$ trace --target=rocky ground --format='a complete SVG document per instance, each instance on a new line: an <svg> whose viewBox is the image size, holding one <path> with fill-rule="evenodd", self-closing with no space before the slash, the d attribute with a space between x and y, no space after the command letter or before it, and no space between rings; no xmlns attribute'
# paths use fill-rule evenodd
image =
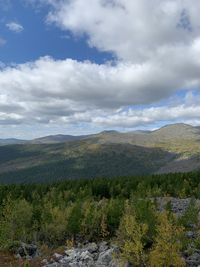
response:
<svg viewBox="0 0 200 267"><path fill-rule="evenodd" d="M76 248L73 248L69 250L65 250L62 254L55 253L50 258L42 260L41 265L45 267L118 267L118 262L116 257L118 249L115 245L109 244L106 242L101 242L99 243L87 243L84 245L79 244ZM184 199L172 198L167 197L163 198L157 198L153 200L156 201L158 209L159 211L165 210L166 204L170 202L170 207L174 214L178 216L182 216L186 211L191 202L191 198ZM199 246L190 246L183 252L182 257L184 258L187 267L200 267L200 249L196 248ZM22 246L18 249L17 254L17 258L23 258L25 257L29 259L39 256L38 250L35 245L30 245L22 244ZM189 230L185 232L187 239L193 241L198 240L199 236L198 229L197 225L189 225ZM195 205L200 208L200 200L195 200ZM130 265L126 264L126 267Z"/></svg>
<svg viewBox="0 0 200 267"><path fill-rule="evenodd" d="M107 242L103 242L99 244L94 243L90 243L85 246L68 250L65 251L63 255L55 253L50 260L43 259L42 263L44 267L119 267L118 262L114 255L117 255L118 249L114 246L109 246ZM200 267L200 250L192 247L184 251L183 256L186 263L186 267ZM123 266L126 267L132 267L128 263ZM187 238L194 238L196 237L190 236Z"/></svg>
<svg viewBox="0 0 200 267"><path fill-rule="evenodd" d="M70 250L66 250L64 254L64 255L57 254L55 253L50 261L44 260L43 261L45 267L117 267L117 260L114 259L113 255L117 252L117 248L114 246L109 246L107 242L101 242L100 244L92 243L90 243L82 247L76 248Z"/></svg>
<svg viewBox="0 0 200 267"><path fill-rule="evenodd" d="M163 211L166 207L166 205L170 203L170 208L173 213L178 216L180 216L184 215L184 214L188 208L192 200L191 198L185 198L183 199L171 197L158 197L151 200L157 201L156 202L156 204L159 211ZM193 201L195 201L195 206L198 208L200 208L200 200L198 199L197 199ZM200 218L200 212L199 214L199 220Z"/></svg>

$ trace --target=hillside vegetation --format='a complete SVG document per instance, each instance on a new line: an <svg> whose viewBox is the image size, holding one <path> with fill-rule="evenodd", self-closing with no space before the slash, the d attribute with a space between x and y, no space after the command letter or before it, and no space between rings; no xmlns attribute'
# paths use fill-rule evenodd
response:
<svg viewBox="0 0 200 267"><path fill-rule="evenodd" d="M183 231L189 231L192 224L199 228L198 219L198 209L194 206L192 198L200 198L200 186L199 182L200 172L186 174L175 174L107 179L96 179L69 181L64 181L52 184L8 185L0 186L0 250L10 250L14 251L20 242L31 243L33 242L39 246L57 247L69 244L74 245L78 242L93 241L97 242L104 240L115 242L120 249L120 259L134 263L134 266L155 266L159 260L161 266L172 267L185 266L180 253L189 246L200 248L200 238L188 239ZM165 205L166 211L159 213L155 200L159 197L175 197L182 198L191 197L191 204L181 218L174 217L170 205ZM174 257L167 257L168 253Z"/></svg>
<svg viewBox="0 0 200 267"><path fill-rule="evenodd" d="M90 178L99 177L108 177L138 175L157 173L180 172L184 172L196 170L200 168L200 128L182 124L177 124L164 127L158 130L151 132L145 132L139 131L128 133L119 133L115 131L106 131L99 134L84 136L75 136L77 137L59 135L57 136L50 136L13 145L4 145L0 146L0 183L39 182L44 182L65 179Z"/></svg>

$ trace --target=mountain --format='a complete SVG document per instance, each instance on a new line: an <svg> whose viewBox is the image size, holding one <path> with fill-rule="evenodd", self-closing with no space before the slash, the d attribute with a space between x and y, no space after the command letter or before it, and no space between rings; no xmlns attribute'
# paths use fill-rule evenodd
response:
<svg viewBox="0 0 200 267"><path fill-rule="evenodd" d="M153 132L153 134L162 139L176 139L180 138L185 139L197 138L200 133L200 128L196 127L191 127L193 126L186 124L181 123L177 124L174 124L165 126Z"/></svg>
<svg viewBox="0 0 200 267"><path fill-rule="evenodd" d="M62 143L70 141L80 140L84 138L84 136L77 136L67 135L63 135L59 134L61 135L51 135L35 139L30 141L29 143L36 144L45 144L58 143Z"/></svg>
<svg viewBox="0 0 200 267"><path fill-rule="evenodd" d="M176 124L172 125L168 125L152 132L139 131L123 133L115 131L106 131L96 134L81 136L59 135L49 136L28 141L12 139L4 140L4 145L0 146L0 182L8 183L17 182L45 182L54 180L83 178L106 177L122 176L139 175L155 173L184 172L200 169L200 128L184 124Z"/></svg>
<svg viewBox="0 0 200 267"><path fill-rule="evenodd" d="M24 140L17 139L13 138L9 138L7 139L0 139L0 145L4 145L19 144L23 144L27 142Z"/></svg>

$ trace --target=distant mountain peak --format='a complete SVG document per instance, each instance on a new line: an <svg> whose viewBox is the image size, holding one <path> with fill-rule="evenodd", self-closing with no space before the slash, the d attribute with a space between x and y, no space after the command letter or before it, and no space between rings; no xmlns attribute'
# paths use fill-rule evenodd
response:
<svg viewBox="0 0 200 267"><path fill-rule="evenodd" d="M155 130L156 131L157 131L168 128L177 128L175 127L184 128L195 128L193 126L188 124L182 123L175 123L171 124L168 124L161 127Z"/></svg>
<svg viewBox="0 0 200 267"><path fill-rule="evenodd" d="M118 142L128 143L130 142L135 144L139 141L143 145L143 138L145 142L149 142L150 138L157 138L157 140L164 138L164 139L179 138L185 138L187 139L199 136L200 132L200 126L194 127L188 124L182 123L177 123L173 124L169 124L162 127L158 129L153 131L137 130L129 132L124 133L113 130L105 130L99 133L87 135L82 135L78 136L61 134L50 135L38 138L31 140L21 140L13 138L4 139L0 139L0 145L17 144L43 144L62 143L66 142L93 139L95 138L102 139L102 142L113 142L120 143Z"/></svg>
<svg viewBox="0 0 200 267"><path fill-rule="evenodd" d="M115 134L120 133L118 131L114 130L105 130L99 133L102 134L114 134L117 133Z"/></svg>
<svg viewBox="0 0 200 267"><path fill-rule="evenodd" d="M175 124L170 124L160 128L152 132L153 135L158 137L162 139L162 138L167 139L179 139L177 138L186 139L192 139L198 136L200 132L199 133L199 129L188 124L182 123L177 123Z"/></svg>

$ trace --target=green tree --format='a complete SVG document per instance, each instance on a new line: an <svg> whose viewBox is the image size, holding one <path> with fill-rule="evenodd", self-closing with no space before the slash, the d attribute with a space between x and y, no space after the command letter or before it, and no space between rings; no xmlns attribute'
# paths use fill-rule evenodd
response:
<svg viewBox="0 0 200 267"><path fill-rule="evenodd" d="M21 241L26 242L32 239L31 235L32 231L32 206L24 199L13 200L9 197L3 204L2 214L2 218L0 222L0 246L3 247L9 246L16 241Z"/></svg>

